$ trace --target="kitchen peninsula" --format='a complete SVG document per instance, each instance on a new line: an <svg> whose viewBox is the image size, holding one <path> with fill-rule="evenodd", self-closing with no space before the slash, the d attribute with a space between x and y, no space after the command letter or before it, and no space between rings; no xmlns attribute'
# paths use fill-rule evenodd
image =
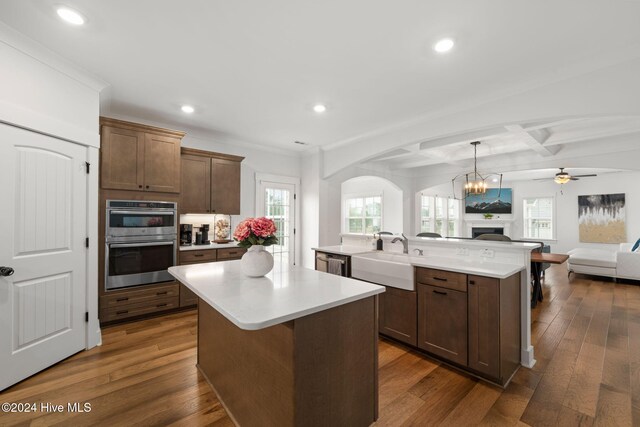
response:
<svg viewBox="0 0 640 427"><path fill-rule="evenodd" d="M198 296L198 367L208 380L230 415L238 425L289 426L337 425L368 426L377 418L377 294L384 292L384 287L303 268L277 264L272 272L261 278L248 278L241 273L239 260L172 267L168 271Z"/></svg>

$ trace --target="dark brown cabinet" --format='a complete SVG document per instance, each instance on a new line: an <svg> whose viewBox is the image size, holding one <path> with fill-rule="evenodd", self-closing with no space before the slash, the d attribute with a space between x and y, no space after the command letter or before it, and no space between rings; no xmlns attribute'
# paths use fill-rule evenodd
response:
<svg viewBox="0 0 640 427"><path fill-rule="evenodd" d="M205 213L240 214L241 172L241 163L243 157L234 156L182 147L182 185L180 209L180 213Z"/></svg>
<svg viewBox="0 0 640 427"><path fill-rule="evenodd" d="M417 296L415 291L409 291L388 287L387 286L385 292L379 295L379 332L392 338L413 346L417 346Z"/></svg>
<svg viewBox="0 0 640 427"><path fill-rule="evenodd" d="M417 284L418 300L418 347L422 349L462 365L467 365L467 296L466 292L428 285Z"/></svg>
<svg viewBox="0 0 640 427"><path fill-rule="evenodd" d="M506 384L520 364L520 272L505 279L499 279L426 268L416 268L417 306L417 323L418 347L432 354L467 368L471 372L502 385Z"/></svg>
<svg viewBox="0 0 640 427"><path fill-rule="evenodd" d="M211 212L229 214L240 214L240 196L241 174L241 165L239 161L213 158L211 169Z"/></svg>
<svg viewBox="0 0 640 427"><path fill-rule="evenodd" d="M101 188L106 189L179 193L181 176L180 169L180 146L183 132L169 130L102 117L100 120L101 124Z"/></svg>
<svg viewBox="0 0 640 427"><path fill-rule="evenodd" d="M498 279L468 275L468 340L469 344L468 367L488 377L501 384L505 383L520 364L520 310L519 273L506 279Z"/></svg>
<svg viewBox="0 0 640 427"><path fill-rule="evenodd" d="M183 154L181 158L182 166L182 184L180 209L181 213L206 213L210 212L211 206L211 159L207 157L193 155Z"/></svg>

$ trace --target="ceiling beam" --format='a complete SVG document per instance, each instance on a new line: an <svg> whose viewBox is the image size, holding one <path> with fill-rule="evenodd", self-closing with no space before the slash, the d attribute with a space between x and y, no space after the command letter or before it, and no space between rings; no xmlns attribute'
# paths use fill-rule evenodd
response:
<svg viewBox="0 0 640 427"><path fill-rule="evenodd" d="M546 129L538 129L529 131L524 129L521 125L508 125L504 127L515 135L514 136L519 137L519 140L527 145L531 149L544 157L553 157L560 149L560 147L549 147L544 145L551 135Z"/></svg>
<svg viewBox="0 0 640 427"><path fill-rule="evenodd" d="M444 137L434 139L423 142L420 145L420 150L425 150L453 144L457 144L468 143L479 140L485 140L497 137L504 134L504 129L501 125L500 127L496 127L469 132L464 134L460 134Z"/></svg>

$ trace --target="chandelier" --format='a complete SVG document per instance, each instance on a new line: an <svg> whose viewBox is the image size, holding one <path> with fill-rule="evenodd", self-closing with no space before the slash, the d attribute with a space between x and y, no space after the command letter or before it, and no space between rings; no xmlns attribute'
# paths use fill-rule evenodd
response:
<svg viewBox="0 0 640 427"><path fill-rule="evenodd" d="M454 198L455 196L455 184L458 179L464 179L464 198L475 195L484 195L487 191L488 187L487 180L491 175L499 176L499 189L498 198L500 194L502 183L502 174L490 173L484 176L479 173L477 167L477 146L482 142L478 141L473 142L469 143L474 146L474 171L458 175L452 179L452 184L454 192Z"/></svg>

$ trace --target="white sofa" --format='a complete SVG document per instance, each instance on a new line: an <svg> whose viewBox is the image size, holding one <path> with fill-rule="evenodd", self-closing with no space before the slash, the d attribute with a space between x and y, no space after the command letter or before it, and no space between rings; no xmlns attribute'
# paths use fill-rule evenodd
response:
<svg viewBox="0 0 640 427"><path fill-rule="evenodd" d="M636 280L640 280L640 252L630 252L634 243L622 243L616 251L586 248L578 248L568 251L569 257L567 264L569 272L579 273L617 278L622 278Z"/></svg>

